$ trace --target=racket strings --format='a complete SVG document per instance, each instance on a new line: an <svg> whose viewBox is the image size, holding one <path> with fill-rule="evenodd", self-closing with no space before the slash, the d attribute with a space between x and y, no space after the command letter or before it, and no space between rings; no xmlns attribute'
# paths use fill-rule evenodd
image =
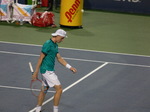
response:
<svg viewBox="0 0 150 112"><path fill-rule="evenodd" d="M43 87L43 83L42 85L41 81L37 80L35 80L31 82L31 91L34 96L38 96L40 91L44 89Z"/></svg>

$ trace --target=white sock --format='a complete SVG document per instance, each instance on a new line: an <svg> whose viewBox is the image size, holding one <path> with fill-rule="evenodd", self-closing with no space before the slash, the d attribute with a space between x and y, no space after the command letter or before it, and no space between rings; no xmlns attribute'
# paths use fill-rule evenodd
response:
<svg viewBox="0 0 150 112"><path fill-rule="evenodd" d="M36 112L40 112L41 110L41 106L37 106L36 108Z"/></svg>
<svg viewBox="0 0 150 112"><path fill-rule="evenodd" d="M58 112L58 106L53 106L53 112Z"/></svg>

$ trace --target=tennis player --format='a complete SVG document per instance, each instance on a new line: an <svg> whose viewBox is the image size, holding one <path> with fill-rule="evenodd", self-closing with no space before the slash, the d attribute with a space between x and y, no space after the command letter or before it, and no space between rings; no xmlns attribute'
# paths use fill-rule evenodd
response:
<svg viewBox="0 0 150 112"><path fill-rule="evenodd" d="M52 33L52 37L51 39L46 41L43 46L41 52L40 56L38 60L34 74L32 75L32 79L34 80L38 78L38 75L39 69L43 79L42 79L44 87L44 90L41 90L40 95L39 93L38 100L36 110L36 112L40 112L41 111L41 107L48 89L49 87L53 87L55 89L56 93L54 94L53 107L53 112L58 112L58 107L62 92L62 89L61 84L57 76L54 71L55 61L55 57L58 61L58 62L70 70L74 73L78 72L77 71L77 70L66 62L61 56L58 51L58 47L57 43L59 43L63 41L66 36L66 32L64 30L60 29L59 29L54 33Z"/></svg>

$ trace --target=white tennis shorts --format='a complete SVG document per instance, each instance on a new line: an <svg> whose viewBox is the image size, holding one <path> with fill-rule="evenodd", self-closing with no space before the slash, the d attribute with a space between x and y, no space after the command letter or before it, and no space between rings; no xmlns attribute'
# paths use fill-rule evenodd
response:
<svg viewBox="0 0 150 112"><path fill-rule="evenodd" d="M54 72L55 71L47 71L43 74L42 75L42 82L44 86L54 87L56 85L61 85L61 84L57 76Z"/></svg>

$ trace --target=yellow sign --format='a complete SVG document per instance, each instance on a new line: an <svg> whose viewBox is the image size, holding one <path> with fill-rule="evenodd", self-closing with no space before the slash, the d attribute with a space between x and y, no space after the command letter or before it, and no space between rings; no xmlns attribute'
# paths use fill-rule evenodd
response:
<svg viewBox="0 0 150 112"><path fill-rule="evenodd" d="M60 25L67 26L81 26L82 24L83 7L83 0L61 0L61 4L60 19Z"/></svg>

